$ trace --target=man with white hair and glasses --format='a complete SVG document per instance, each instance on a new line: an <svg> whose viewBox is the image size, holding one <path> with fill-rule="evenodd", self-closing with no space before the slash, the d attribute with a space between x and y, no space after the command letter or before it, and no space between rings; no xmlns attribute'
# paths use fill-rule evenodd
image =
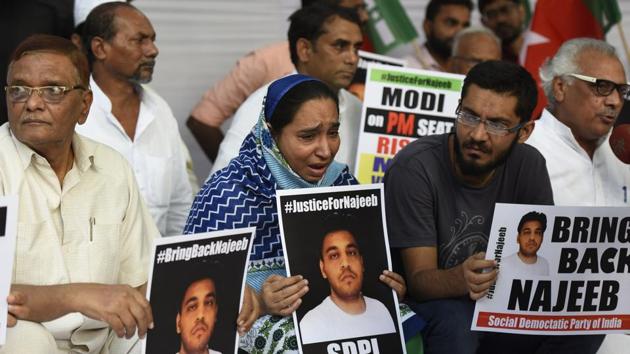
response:
<svg viewBox="0 0 630 354"><path fill-rule="evenodd" d="M630 168L617 159L608 142L608 138L622 107L624 102L630 96L630 86L627 82L623 66L612 46L603 41L592 39L580 38L565 42L559 49L555 56L541 67L540 74L545 94L549 102L527 143L537 148L545 157L552 185L554 200L559 205L610 206L628 206L628 186L630 186Z"/></svg>
<svg viewBox="0 0 630 354"><path fill-rule="evenodd" d="M630 183L630 167L622 163L614 154L607 140L624 103L630 95L630 86L627 82L623 66L613 46L603 41L585 38L579 38L565 42L554 56L541 67L540 76L548 103L527 143L537 148L545 158L552 185L554 201L558 205L606 206L628 206L628 187ZM629 340L624 335L608 335L598 353L616 353L627 347Z"/></svg>

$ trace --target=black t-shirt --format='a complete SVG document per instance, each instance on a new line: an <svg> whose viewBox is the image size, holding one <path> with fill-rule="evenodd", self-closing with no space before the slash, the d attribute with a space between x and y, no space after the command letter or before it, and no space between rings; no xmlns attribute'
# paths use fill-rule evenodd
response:
<svg viewBox="0 0 630 354"><path fill-rule="evenodd" d="M543 156L533 147L523 144L516 144L505 163L498 167L490 183L483 188L475 188L463 184L453 175L448 149L448 134L423 137L408 145L398 153L389 166L385 175L385 197L389 240L392 248L425 247L437 247L438 255L438 269L448 269L461 263L474 253L486 250L495 203L534 204L553 205L553 196L548 174Z"/></svg>

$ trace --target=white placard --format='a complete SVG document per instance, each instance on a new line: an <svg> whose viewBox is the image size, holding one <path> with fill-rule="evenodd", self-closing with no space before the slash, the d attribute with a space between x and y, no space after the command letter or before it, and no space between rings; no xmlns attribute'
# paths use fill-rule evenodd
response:
<svg viewBox="0 0 630 354"><path fill-rule="evenodd" d="M0 196L0 346L4 345L6 341L7 317L8 307L6 299L9 294L12 278L17 232L18 200L18 196Z"/></svg>
<svg viewBox="0 0 630 354"><path fill-rule="evenodd" d="M381 182L385 171L392 157L406 145L419 137L450 132L454 127L456 110L464 77L460 75L375 64L369 63L362 113L355 171L355 175L361 183L376 183Z"/></svg>
<svg viewBox="0 0 630 354"><path fill-rule="evenodd" d="M499 269L497 281L485 297L477 300L472 325L473 330L526 334L565 335L615 333L628 332L630 328L630 215L628 207L570 207L504 204L496 203L486 258L495 260ZM542 221L533 213L542 213L547 223L541 238L532 234Z"/></svg>

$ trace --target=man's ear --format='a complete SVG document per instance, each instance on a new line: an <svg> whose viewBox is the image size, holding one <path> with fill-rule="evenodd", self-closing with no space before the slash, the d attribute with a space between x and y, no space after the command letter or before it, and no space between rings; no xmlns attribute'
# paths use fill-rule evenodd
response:
<svg viewBox="0 0 630 354"><path fill-rule="evenodd" d="M423 30L425 34L425 38L426 37L431 34L431 27L432 21L425 19L422 24Z"/></svg>
<svg viewBox="0 0 630 354"><path fill-rule="evenodd" d="M81 125L85 123L86 122L93 99L93 94L91 90L87 90L87 91L83 93L82 102L83 107L82 105L81 115L78 120L78 124Z"/></svg>
<svg viewBox="0 0 630 354"><path fill-rule="evenodd" d="M518 143L524 143L529 137L533 131L535 123L535 121L528 121L528 122L524 124L518 132Z"/></svg>
<svg viewBox="0 0 630 354"><path fill-rule="evenodd" d="M99 60L103 60L105 59L107 55L106 46L108 45L107 43L103 38L99 37L93 37L90 44L92 52L95 58Z"/></svg>
<svg viewBox="0 0 630 354"><path fill-rule="evenodd" d="M568 88L569 84L569 83L565 81L562 77L556 76L552 81L552 90L554 98L555 98L556 102L560 103L564 101L566 96L566 92Z"/></svg>
<svg viewBox="0 0 630 354"><path fill-rule="evenodd" d="M176 317L176 332L179 334L181 334L180 321L180 314L179 311Z"/></svg>
<svg viewBox="0 0 630 354"><path fill-rule="evenodd" d="M320 271L323 278L326 279L327 279L327 277L324 271L324 265L322 260L320 258L319 265Z"/></svg>
<svg viewBox="0 0 630 354"><path fill-rule="evenodd" d="M308 39L304 38L299 38L296 43L296 51L298 58L299 62L303 63L307 63L310 61L313 51L313 44Z"/></svg>

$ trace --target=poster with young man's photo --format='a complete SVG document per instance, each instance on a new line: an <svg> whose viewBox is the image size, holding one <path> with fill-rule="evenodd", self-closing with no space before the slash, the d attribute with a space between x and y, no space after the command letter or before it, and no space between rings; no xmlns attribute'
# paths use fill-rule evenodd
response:
<svg viewBox="0 0 630 354"><path fill-rule="evenodd" d="M255 228L245 228L192 235L176 236L157 239L154 247L152 267L148 287L148 292L154 320L154 328L148 332L143 348L143 353L196 353L225 354L238 352L238 343L236 321L242 302L248 261Z"/></svg>
<svg viewBox="0 0 630 354"><path fill-rule="evenodd" d="M7 319L8 307L6 299L9 294L11 285L17 230L18 200L17 196L0 196L0 346L4 345L6 340Z"/></svg>
<svg viewBox="0 0 630 354"><path fill-rule="evenodd" d="M303 353L405 353L396 293L379 278L385 270L391 270L391 265L384 213L383 188L381 184L353 186L314 188L294 190L278 191L277 203L280 214L281 234L289 275L302 275L308 282L309 291L302 297L302 302L293 315L300 348Z"/></svg>
<svg viewBox="0 0 630 354"><path fill-rule="evenodd" d="M539 335L570 335L626 333L630 330L630 246L630 218L627 207L587 207L565 206L523 205L496 203L485 259L493 260L500 271L495 282L484 296L476 302L472 330Z"/></svg>

